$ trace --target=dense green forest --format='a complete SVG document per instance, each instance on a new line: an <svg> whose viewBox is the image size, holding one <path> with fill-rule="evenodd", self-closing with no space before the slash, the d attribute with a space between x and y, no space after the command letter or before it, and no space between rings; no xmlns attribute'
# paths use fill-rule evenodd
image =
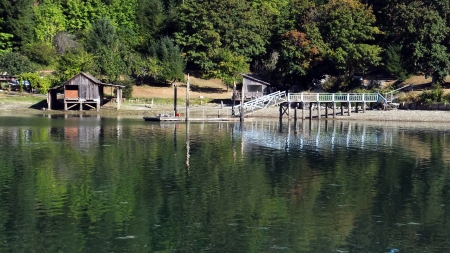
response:
<svg viewBox="0 0 450 253"><path fill-rule="evenodd" d="M448 47L450 39L450 2L441 0L231 0L43 0L0 0L0 71L30 79L33 86L42 92L81 71L89 72L108 82L121 82L124 76L132 84L158 82L169 83L182 80L185 72L194 72L206 77L221 78L226 86L238 79L240 73L251 71L280 86L296 86L306 90L326 75L331 76L333 81L325 85L325 89L330 91L355 89L354 77L374 73L388 74L402 81L413 73L433 77L433 83L441 83L447 74L450 64L450 53ZM53 76L42 78L34 71L44 69L56 70Z"/></svg>

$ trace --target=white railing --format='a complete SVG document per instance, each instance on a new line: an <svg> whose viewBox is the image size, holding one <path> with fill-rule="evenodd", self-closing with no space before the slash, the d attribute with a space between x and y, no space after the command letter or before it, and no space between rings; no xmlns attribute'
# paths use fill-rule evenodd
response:
<svg viewBox="0 0 450 253"><path fill-rule="evenodd" d="M364 102L362 103L379 102L385 104L388 102L381 94L377 93L350 93L346 94L342 93L290 93L286 95L286 92L282 91L278 91L255 99L244 103L243 108L245 112L253 112L262 109L266 108L271 105L279 104L285 102L293 103L298 102L330 103L349 102L347 103L356 102ZM234 107L233 115L237 116L240 114L241 104Z"/></svg>
<svg viewBox="0 0 450 253"><path fill-rule="evenodd" d="M278 91L273 93L272 93L255 99L244 103L243 108L245 112L253 112L258 110L263 109L271 105L275 105L284 102L286 102L286 92L284 91ZM234 107L233 115L238 116L236 115L240 115L241 105L238 105Z"/></svg>
<svg viewBox="0 0 450 253"><path fill-rule="evenodd" d="M384 102L385 99L378 93L350 93L346 94L340 93L289 93L288 96L288 101L291 102Z"/></svg>

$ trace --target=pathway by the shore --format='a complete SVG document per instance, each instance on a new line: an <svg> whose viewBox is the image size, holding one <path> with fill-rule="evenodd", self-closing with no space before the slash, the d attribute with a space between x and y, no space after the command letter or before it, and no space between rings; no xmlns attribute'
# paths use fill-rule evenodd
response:
<svg viewBox="0 0 450 253"><path fill-rule="evenodd" d="M340 120L357 120L380 121L422 122L450 122L450 111L436 111L414 110L393 110L389 111L375 110L366 110L365 114L361 112L357 113L352 112L350 116L338 114L335 119ZM92 110L80 112L78 111L47 111L44 113L65 114L95 114L113 116L118 115L154 116L161 113L166 114L173 114L174 110L173 105L154 105L151 109L148 105L126 104L120 110L110 109L102 109L98 112ZM222 106L214 104L207 104L205 105L195 105L190 108L190 112L191 116L202 117L231 117L231 106ZM9 104L4 102L0 104L0 115L34 114L43 113L39 110L29 108L30 104L22 103ZM251 113L247 113L247 117L258 118L279 118L279 107L275 106ZM185 107L179 106L176 111L184 117L186 111ZM302 119L301 110L297 110L297 118ZM309 110L304 110L305 118L309 118ZM317 111L313 110L313 119L317 119ZM291 109L291 119L295 114ZM325 118L323 114L326 111L322 110L322 118ZM329 119L333 119L330 111ZM283 118L287 118L286 114Z"/></svg>

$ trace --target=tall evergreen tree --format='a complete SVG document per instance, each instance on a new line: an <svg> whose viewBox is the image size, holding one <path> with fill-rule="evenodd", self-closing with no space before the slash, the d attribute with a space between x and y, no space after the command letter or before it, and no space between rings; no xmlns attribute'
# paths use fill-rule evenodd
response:
<svg viewBox="0 0 450 253"><path fill-rule="evenodd" d="M14 35L13 40L14 46L19 47L28 43L34 40L35 36L35 18L34 13L32 7L35 1L31 0L0 0L0 9L1 15L4 19L5 23L2 27L2 32L7 33Z"/></svg>
<svg viewBox="0 0 450 253"><path fill-rule="evenodd" d="M159 64L161 67L161 71L159 74L159 79L164 82L168 81L172 82L184 80L185 61L182 57L180 48L172 42L172 41L169 37L165 36L159 40L150 48L151 56L159 60Z"/></svg>

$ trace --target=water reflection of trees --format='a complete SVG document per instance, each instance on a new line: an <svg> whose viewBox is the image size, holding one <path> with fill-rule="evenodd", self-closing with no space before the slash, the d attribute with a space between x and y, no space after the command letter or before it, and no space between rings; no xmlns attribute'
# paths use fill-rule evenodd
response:
<svg viewBox="0 0 450 253"><path fill-rule="evenodd" d="M241 127L232 123L203 124L175 125L108 124L99 122L91 126L79 128L79 133L93 127L85 133L77 136L89 144L81 146L63 140L67 135L55 134L62 127L28 126L15 129L0 128L0 154L4 159L0 159L0 238L15 238L24 243L6 242L0 249L58 251L119 251L124 248L133 251L153 251L174 250L188 252L210 251L215 252L269 252L284 249L296 252L320 252L336 250L383 252L390 246L407 251L436 250L449 247L446 242L447 233L449 176L446 154L449 145L443 133L378 127L344 122L306 126L295 131L279 133L277 124L258 122ZM252 134L260 130L274 142L280 138L283 148L288 137L291 142L289 148L275 149L257 142L262 136L252 140ZM374 136L389 132L387 142L374 144L365 139L365 146L361 145L363 136ZM353 138L349 143L327 144L334 133L343 138L349 135ZM292 144L303 137L303 148ZM189 160L189 171L185 168Z"/></svg>

